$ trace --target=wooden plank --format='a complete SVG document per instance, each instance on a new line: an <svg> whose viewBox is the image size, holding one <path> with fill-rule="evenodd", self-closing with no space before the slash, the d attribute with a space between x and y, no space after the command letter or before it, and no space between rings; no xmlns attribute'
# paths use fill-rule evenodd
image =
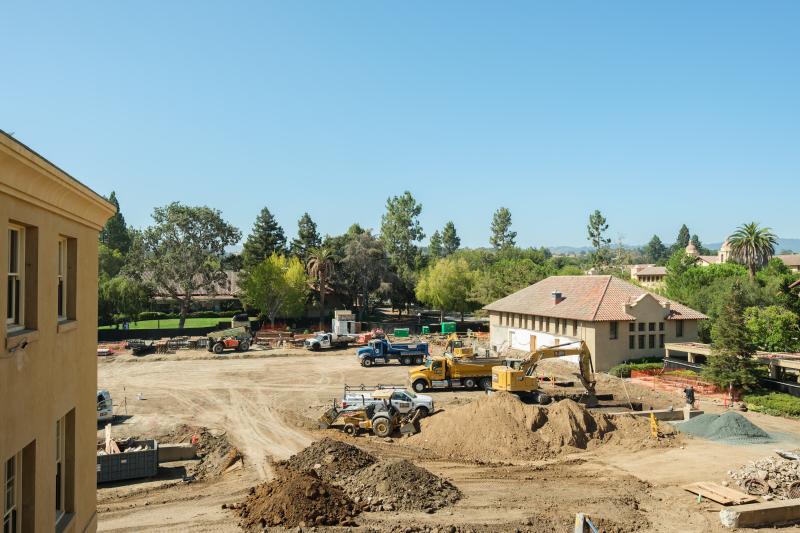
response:
<svg viewBox="0 0 800 533"><path fill-rule="evenodd" d="M690 485L684 486L684 490L694 493L721 504L726 505L750 503L759 501L758 499L743 492L711 482L699 482Z"/></svg>

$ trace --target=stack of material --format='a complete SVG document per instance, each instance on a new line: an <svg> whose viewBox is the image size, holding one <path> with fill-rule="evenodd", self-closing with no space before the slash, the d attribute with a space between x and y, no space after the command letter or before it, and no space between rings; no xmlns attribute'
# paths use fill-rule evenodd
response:
<svg viewBox="0 0 800 533"><path fill-rule="evenodd" d="M758 487L760 492L764 492L765 498L789 499L798 497L795 491L800 492L800 461L769 457L766 457L750 462L738 471L729 471L728 474L736 481L738 485L752 492L754 487Z"/></svg>
<svg viewBox="0 0 800 533"><path fill-rule="evenodd" d="M737 444L747 444L768 443L774 441L769 434L740 414L732 411L728 411L721 415L707 413L675 425L680 431L686 433L709 440Z"/></svg>

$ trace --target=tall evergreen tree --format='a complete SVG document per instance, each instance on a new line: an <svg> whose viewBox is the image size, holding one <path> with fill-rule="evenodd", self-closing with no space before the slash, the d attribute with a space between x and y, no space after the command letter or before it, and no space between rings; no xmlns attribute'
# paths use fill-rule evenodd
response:
<svg viewBox="0 0 800 533"><path fill-rule="evenodd" d="M680 229L675 243L675 247L678 248L685 249L690 242L691 238L689 230L687 226L683 224Z"/></svg>
<svg viewBox="0 0 800 533"><path fill-rule="evenodd" d="M712 328L712 353L706 366L703 371L703 376L715 384L722 387L732 387L736 390L751 390L757 383L757 363L752 357L755 350L751 342L746 323L745 314L746 301L744 289L741 280L735 280L725 298L719 315Z"/></svg>
<svg viewBox="0 0 800 533"><path fill-rule="evenodd" d="M246 269L260 263L270 256L274 253L281 255L285 252L286 240L284 232L282 228L267 207L264 207L257 217L252 231L245 242L243 248L243 261Z"/></svg>
<svg viewBox="0 0 800 533"><path fill-rule="evenodd" d="M291 253L305 262L308 258L311 250L320 247L321 243L321 239L317 229L317 225L311 218L306 211L298 221L298 230L297 237L291 241Z"/></svg>
<svg viewBox="0 0 800 533"><path fill-rule="evenodd" d="M450 255L459 249L461 242L460 238L457 234L453 221L448 221L445 225L442 232L442 252L444 256Z"/></svg>
<svg viewBox="0 0 800 533"><path fill-rule="evenodd" d="M595 249L594 256L594 262L596 267L607 263L609 256L608 245L612 242L610 238L605 237L605 233L608 229L608 225L606 219L599 210L595 210L589 217L589 223L587 226L587 238Z"/></svg>
<svg viewBox="0 0 800 533"><path fill-rule="evenodd" d="M512 218L510 210L505 207L500 207L493 215L491 226L490 244L498 250L514 247L517 231L511 231Z"/></svg>
<svg viewBox="0 0 800 533"><path fill-rule="evenodd" d="M652 238L642 251L648 262L659 263L667 258L667 248L656 234Z"/></svg>
<svg viewBox="0 0 800 533"><path fill-rule="evenodd" d="M442 237L437 229L431 236L429 245L428 250L430 259L435 259L440 258L444 256L443 250Z"/></svg>
<svg viewBox="0 0 800 533"><path fill-rule="evenodd" d="M124 218L121 212L119 203L116 196L115 191L112 191L107 200L116 207L116 212L106 223L100 233L100 242L112 250L118 250L124 255L129 251L132 239Z"/></svg>
<svg viewBox="0 0 800 533"><path fill-rule="evenodd" d="M386 212L382 217L380 233L382 240L392 262L397 267L403 269L415 269L418 252L416 243L422 240L425 236L418 219L423 207L417 202L408 190L400 196L395 196L387 199L386 206Z"/></svg>

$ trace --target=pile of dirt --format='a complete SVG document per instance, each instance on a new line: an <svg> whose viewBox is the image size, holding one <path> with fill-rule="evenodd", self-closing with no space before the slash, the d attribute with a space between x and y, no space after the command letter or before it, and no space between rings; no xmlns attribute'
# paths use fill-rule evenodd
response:
<svg viewBox="0 0 800 533"><path fill-rule="evenodd" d="M355 446L326 437L313 443L302 451L292 456L281 464L289 468L299 471L314 471L322 479L329 482L343 481L355 475L365 468L375 463L377 459L367 452Z"/></svg>
<svg viewBox="0 0 800 533"><path fill-rule="evenodd" d="M417 466L406 460L399 459L380 462L362 470L343 487L347 493L353 497L356 502L362 503L370 510L382 511L405 510L427 510L434 511L455 502L460 499L461 493L454 485L423 468Z"/></svg>
<svg viewBox="0 0 800 533"><path fill-rule="evenodd" d="M753 444L775 442L768 433L740 414L732 411L728 411L721 415L707 413L693 418L684 422L675 425L682 432L709 440L745 444Z"/></svg>
<svg viewBox="0 0 800 533"><path fill-rule="evenodd" d="M594 414L576 402L566 399L546 407L527 405L512 393L498 393L480 399L466 405L454 407L433 417L422 419L422 432L408 439L409 443L443 457L452 457L483 462L513 459L544 459L571 452L588 449L610 442L624 445L632 449L670 445L670 439L657 439L652 437L648 422L631 416L613 417L603 414ZM665 427L664 431L671 436L671 430Z"/></svg>
<svg viewBox="0 0 800 533"><path fill-rule="evenodd" d="M248 531L261 531L266 527L278 526L285 527L306 527L326 525L355 526L354 517L359 514L360 508L341 489L322 480L312 472L299 472L289 469L279 469L276 473L276 479L253 488L247 499L238 509L240 520L239 526Z"/></svg>
<svg viewBox="0 0 800 533"><path fill-rule="evenodd" d="M213 432L207 428L183 424L178 426L168 434L158 438L159 442L170 443L179 443L190 442L195 445L197 456L199 460L194 466L189 468L189 474L198 480L212 478L220 475L242 458L240 451L229 443L226 432Z"/></svg>

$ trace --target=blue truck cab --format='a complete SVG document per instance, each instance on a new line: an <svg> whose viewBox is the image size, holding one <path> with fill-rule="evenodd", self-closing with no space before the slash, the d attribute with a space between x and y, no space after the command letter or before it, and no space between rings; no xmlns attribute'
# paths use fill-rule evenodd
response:
<svg viewBox="0 0 800 533"><path fill-rule="evenodd" d="M387 364L391 360L397 360L403 365L422 364L429 354L428 343L412 343L394 344L385 339L372 339L368 345L357 350L357 359L362 366L367 367L380 363Z"/></svg>

